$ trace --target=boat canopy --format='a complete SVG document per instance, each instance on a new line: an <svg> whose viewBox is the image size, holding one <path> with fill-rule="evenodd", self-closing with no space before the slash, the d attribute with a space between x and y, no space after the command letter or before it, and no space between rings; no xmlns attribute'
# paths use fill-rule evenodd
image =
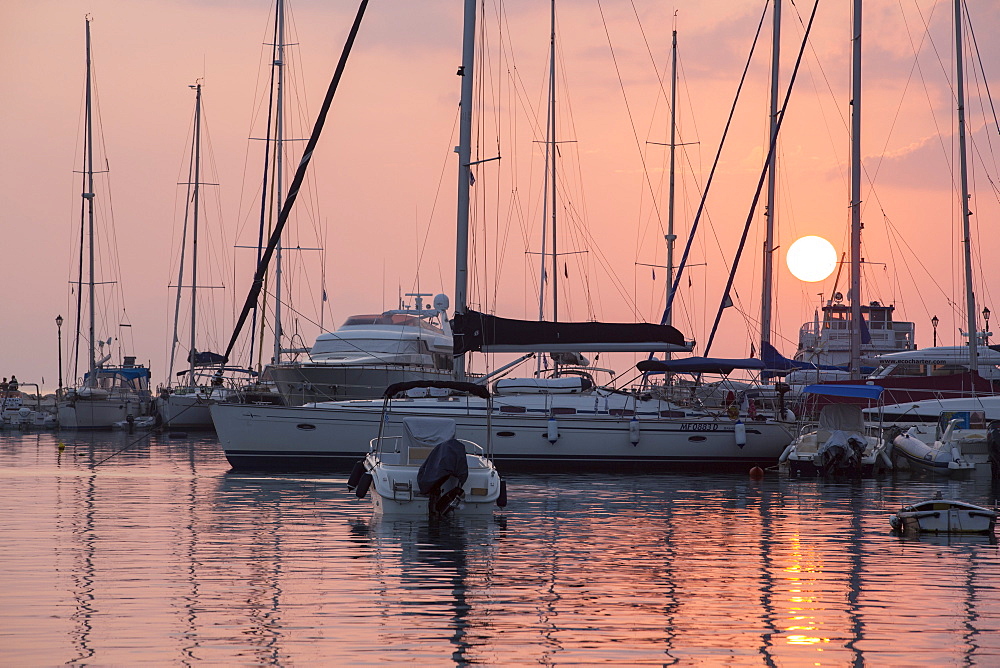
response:
<svg viewBox="0 0 1000 668"><path fill-rule="evenodd" d="M803 387L802 393L807 393L834 396L873 399L878 399L885 388L877 385L818 384L814 384Z"/></svg>
<svg viewBox="0 0 1000 668"><path fill-rule="evenodd" d="M691 357L687 358L667 360L644 360L637 363L636 368L640 371L647 373L707 373L728 374L737 369L760 371L766 368L764 362L755 358L733 359L698 357Z"/></svg>
<svg viewBox="0 0 1000 668"><path fill-rule="evenodd" d="M468 310L464 313L455 313L452 325L455 344L454 355L460 355L469 352L580 352L683 352L688 350L682 333L671 326L640 323L560 322L513 320Z"/></svg>
<svg viewBox="0 0 1000 668"><path fill-rule="evenodd" d="M395 383L387 387L383 395L385 398L389 398L412 389L423 388L429 388L450 389L475 395L488 400L490 395L487 387L474 383L456 381L436 380L414 380Z"/></svg>
<svg viewBox="0 0 1000 668"><path fill-rule="evenodd" d="M151 376L150 370L145 367L102 367L97 369L97 375L107 377L116 375L131 381L132 380L143 378L149 379ZM89 372L84 375L85 379L89 378Z"/></svg>
<svg viewBox="0 0 1000 668"><path fill-rule="evenodd" d="M826 365L789 359L783 356L771 344L764 342L761 346L761 358L767 370L783 375L781 372L789 372L800 369L815 370L849 371L848 366ZM872 374L876 367L869 366L862 366L859 371L864 375Z"/></svg>

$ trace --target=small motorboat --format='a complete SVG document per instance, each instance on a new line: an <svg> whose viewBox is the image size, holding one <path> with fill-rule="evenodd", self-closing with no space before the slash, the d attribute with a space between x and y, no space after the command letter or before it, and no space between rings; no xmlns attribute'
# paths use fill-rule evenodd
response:
<svg viewBox="0 0 1000 668"><path fill-rule="evenodd" d="M456 438L456 424L453 419L433 416L406 416L397 422L389 420L391 399L398 394L427 388L468 393L490 400L489 392L485 386L462 382L417 380L392 384L384 392L384 408L378 436L372 440L365 459L357 463L348 482L348 489L354 491L358 498L364 498L370 491L375 511L384 514L422 515L432 517L452 515L479 515L491 513L495 507L506 507L506 486L490 458L489 442L486 449L473 442ZM401 433L392 436L386 433L399 426Z"/></svg>
<svg viewBox="0 0 1000 668"><path fill-rule="evenodd" d="M975 470L977 458L986 461L986 426L983 412L954 411L942 413L936 430L930 431L918 424L892 437L892 458L897 467L929 471L940 474L958 474Z"/></svg>
<svg viewBox="0 0 1000 668"><path fill-rule="evenodd" d="M934 498L903 507L895 514L890 516L890 524L895 531L910 533L948 533L971 534L993 534L996 525L997 511L960 501L942 498L940 492Z"/></svg>
<svg viewBox="0 0 1000 668"><path fill-rule="evenodd" d="M799 436L786 448L779 459L779 465L784 465L792 475L810 477L844 475L870 477L893 467L886 451L889 446L880 434L880 430L873 430L866 427L861 405L847 403L827 403L821 410L818 423L804 425L800 430ZM802 392L877 399L883 388L877 386L809 385Z"/></svg>

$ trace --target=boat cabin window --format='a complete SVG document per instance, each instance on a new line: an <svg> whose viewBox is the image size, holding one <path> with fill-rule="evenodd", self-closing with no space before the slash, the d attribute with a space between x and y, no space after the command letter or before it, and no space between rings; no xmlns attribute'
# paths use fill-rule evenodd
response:
<svg viewBox="0 0 1000 668"><path fill-rule="evenodd" d="M386 312L381 314L363 315L355 315L349 316L342 326L377 325L385 325L409 327L414 327L438 333L442 332L441 328L426 318L416 316L407 314Z"/></svg>
<svg viewBox="0 0 1000 668"><path fill-rule="evenodd" d="M965 366L954 364L937 364L931 366L930 371L928 375L935 376L951 375L964 373L968 370Z"/></svg>

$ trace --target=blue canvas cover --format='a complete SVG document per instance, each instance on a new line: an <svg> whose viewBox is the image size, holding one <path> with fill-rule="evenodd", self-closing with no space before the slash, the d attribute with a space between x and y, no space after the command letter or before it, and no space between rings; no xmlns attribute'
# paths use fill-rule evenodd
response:
<svg viewBox="0 0 1000 668"><path fill-rule="evenodd" d="M468 478L468 466L464 444L456 439L452 438L439 444L433 449L419 468L417 478L419 494L427 495L436 490L449 478L454 475L463 486Z"/></svg>

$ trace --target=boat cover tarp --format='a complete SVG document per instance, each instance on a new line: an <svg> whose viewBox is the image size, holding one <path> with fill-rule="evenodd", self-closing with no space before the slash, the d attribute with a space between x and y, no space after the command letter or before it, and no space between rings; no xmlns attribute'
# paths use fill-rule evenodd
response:
<svg viewBox="0 0 1000 668"><path fill-rule="evenodd" d="M761 343L761 357L766 369L775 372L788 372L799 369L816 370L850 371L848 366L826 365L793 360L784 357L770 343ZM862 374L867 375L875 372L875 367L864 366L859 369Z"/></svg>
<svg viewBox="0 0 1000 668"><path fill-rule="evenodd" d="M188 363L193 363L197 366L213 366L225 363L226 358L222 355L208 351L199 352L195 351L189 354L187 359Z"/></svg>
<svg viewBox="0 0 1000 668"><path fill-rule="evenodd" d="M642 360L636 366L639 371L650 373L707 373L728 374L737 369L759 371L766 368L764 362L756 358L734 359L695 357L667 360Z"/></svg>
<svg viewBox="0 0 1000 668"><path fill-rule="evenodd" d="M455 356L474 351L487 352L630 352L678 352L687 350L682 333L671 326L645 323L557 322L514 320L468 310L464 313L455 313L452 323Z"/></svg>
<svg viewBox="0 0 1000 668"><path fill-rule="evenodd" d="M471 394L486 399L490 396L487 386L472 383L457 381L435 380L414 380L412 381L402 381L388 386L383 394L383 397L389 398L412 389L423 388L429 388L448 389Z"/></svg>
<svg viewBox="0 0 1000 668"><path fill-rule="evenodd" d="M446 480L453 476L458 479L460 485L464 485L468 477L468 465L466 457L464 444L456 439L452 438L436 446L430 453L420 467L417 474L418 492L423 495L429 495L442 485Z"/></svg>
<svg viewBox="0 0 1000 668"><path fill-rule="evenodd" d="M878 399L884 390L883 386L873 385L819 384L813 384L804 387L801 392L805 393L818 394L830 396L850 397L868 399Z"/></svg>
<svg viewBox="0 0 1000 668"><path fill-rule="evenodd" d="M838 403L825 405L821 411L819 418L819 427L824 430L863 433L865 428L864 415L859 405Z"/></svg>

